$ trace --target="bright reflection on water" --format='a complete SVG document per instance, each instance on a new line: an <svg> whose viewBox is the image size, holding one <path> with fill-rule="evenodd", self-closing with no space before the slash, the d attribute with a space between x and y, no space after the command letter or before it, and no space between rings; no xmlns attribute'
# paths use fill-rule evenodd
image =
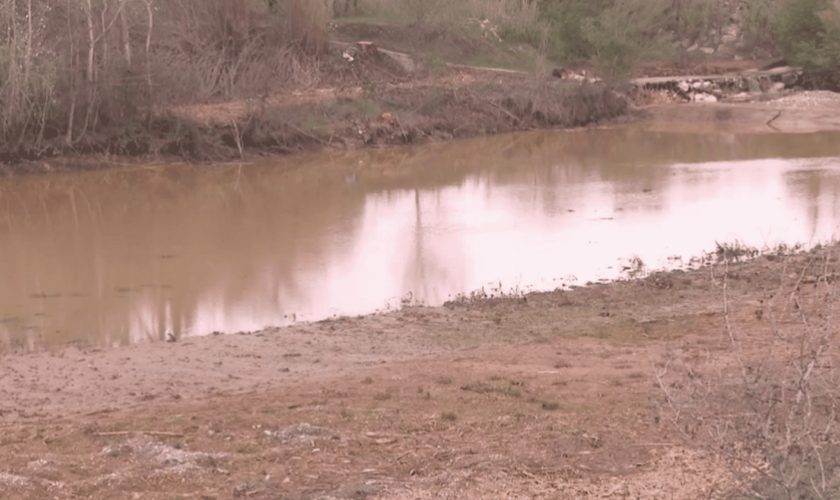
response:
<svg viewBox="0 0 840 500"><path fill-rule="evenodd" d="M671 134L626 127L621 129L523 134L408 149L282 158L255 165L218 167L156 166L127 170L0 180L0 343L27 350L73 342L107 345L163 338L167 331L183 336L254 330L267 326L399 307L402 298L433 305L480 288L543 290L622 276L621 269L636 255L652 268L669 266L735 239L756 247L824 241L835 236L840 218L840 134L790 135Z"/></svg>

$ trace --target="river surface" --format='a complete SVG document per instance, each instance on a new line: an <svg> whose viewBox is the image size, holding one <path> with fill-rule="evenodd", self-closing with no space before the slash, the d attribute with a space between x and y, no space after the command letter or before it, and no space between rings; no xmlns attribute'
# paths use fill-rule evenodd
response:
<svg viewBox="0 0 840 500"><path fill-rule="evenodd" d="M760 248L821 242L835 237L840 223L840 136L836 133L759 135L666 133L632 127L581 131L517 134L420 147L277 158L252 164L215 166L151 165L93 172L0 179L0 349L37 350L73 343L86 346L123 344L163 339L169 333L180 337L254 330L341 315L355 315L397 308L404 302L438 305L461 294L547 290L628 276L641 261L649 269L686 265L690 258L715 249L715 242L739 242Z"/></svg>

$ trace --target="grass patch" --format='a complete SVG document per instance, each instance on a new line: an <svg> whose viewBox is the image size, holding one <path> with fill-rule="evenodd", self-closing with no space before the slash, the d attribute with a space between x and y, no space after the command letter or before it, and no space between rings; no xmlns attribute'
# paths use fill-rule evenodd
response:
<svg viewBox="0 0 840 500"><path fill-rule="evenodd" d="M550 411L554 411L560 409L560 404L554 401L544 400L537 398L529 398L528 402L540 405L544 409Z"/></svg>
<svg viewBox="0 0 840 500"><path fill-rule="evenodd" d="M384 109L382 103L369 99L360 99L358 100L346 100L342 102L338 102L328 107L327 112L332 115L344 118L349 118L355 116L373 117L381 115Z"/></svg>
<svg viewBox="0 0 840 500"><path fill-rule="evenodd" d="M389 400L394 399L394 394L390 392L382 392L374 395L373 398L376 401L385 401Z"/></svg>
<svg viewBox="0 0 840 500"><path fill-rule="evenodd" d="M443 412L439 415L441 420L453 422L453 421L457 420L457 414L454 412L451 411L447 412Z"/></svg>
<svg viewBox="0 0 840 500"><path fill-rule="evenodd" d="M517 387L510 386L505 388L501 391L504 394L508 396L516 397L520 397L521 395L521 390Z"/></svg>
<svg viewBox="0 0 840 500"><path fill-rule="evenodd" d="M552 401L543 401L542 404L542 408L550 411L554 411L559 409L560 408L560 404L556 402Z"/></svg>

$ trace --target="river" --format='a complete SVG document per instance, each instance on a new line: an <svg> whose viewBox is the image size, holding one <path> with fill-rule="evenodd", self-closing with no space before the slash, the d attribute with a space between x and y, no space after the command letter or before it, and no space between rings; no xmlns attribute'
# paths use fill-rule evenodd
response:
<svg viewBox="0 0 840 500"><path fill-rule="evenodd" d="M435 305L482 289L488 294L547 290L630 276L632 272L689 265L690 259L715 248L715 242L739 242L759 248L823 242L833 238L840 223L840 133L790 134L672 133L633 126L568 132L554 131L509 135L415 147L328 154L309 154L227 165L152 164L100 171L5 178L0 185L0 346L17 351L43 350L64 345L105 346L223 332L232 333L344 315L357 315L398 308L404 303Z"/></svg>

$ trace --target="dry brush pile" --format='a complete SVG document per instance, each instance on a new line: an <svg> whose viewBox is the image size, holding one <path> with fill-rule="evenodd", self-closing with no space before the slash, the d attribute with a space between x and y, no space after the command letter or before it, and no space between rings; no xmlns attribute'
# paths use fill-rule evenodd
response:
<svg viewBox="0 0 840 500"><path fill-rule="evenodd" d="M662 393L662 416L689 438L722 457L728 464L738 487L737 494L752 498L818 500L840 498L840 357L835 320L838 286L838 258L828 246L800 256L787 258L775 289L767 290L765 298L756 304L740 304L729 290L729 276L726 262L712 271L721 293L724 323L719 346L701 353L694 350L674 349L656 367L657 381Z"/></svg>
<svg viewBox="0 0 840 500"><path fill-rule="evenodd" d="M324 50L327 15L323 2L292 0L265 3L249 0L89 0L63 3L55 0L11 0L0 5L0 156L5 161L60 153L70 150L137 153L188 148L194 131L163 116L157 111L176 104L235 99L315 84L320 75L316 54Z"/></svg>

